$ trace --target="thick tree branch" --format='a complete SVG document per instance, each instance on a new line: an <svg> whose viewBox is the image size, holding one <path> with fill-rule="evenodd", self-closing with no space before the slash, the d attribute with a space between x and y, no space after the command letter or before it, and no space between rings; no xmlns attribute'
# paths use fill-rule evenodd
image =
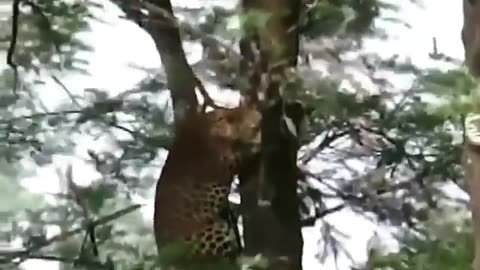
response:
<svg viewBox="0 0 480 270"><path fill-rule="evenodd" d="M172 80L171 85L175 84L175 80L180 80L194 91L197 88L204 99L204 103L201 109L202 110L209 106L213 108L223 108L215 103L206 90L199 78L193 72L191 66L187 63L180 37L180 29L194 35L199 36L205 42L213 43L226 49L232 56L240 57L238 53L229 46L223 43L214 37L204 33L200 30L186 23L179 23L175 17L172 10L171 4L167 1L158 1L154 4L145 1L141 4L150 12L152 17L149 21L150 26L149 31L154 39L161 56L167 75L167 84ZM193 99L185 88L183 94L177 93L177 100L185 99L190 100L189 103L194 104ZM172 58L178 59L176 60L177 67L168 61ZM184 71L183 74L174 72L176 68ZM161 39L162 35L166 37L166 40ZM172 92L172 99L175 93ZM171 87L170 91L175 91ZM169 71L171 76L169 77Z"/></svg>
<svg viewBox="0 0 480 270"><path fill-rule="evenodd" d="M172 6L169 0L151 0L151 5L159 8L155 10L149 9L149 19L146 28L152 37L159 52L160 56L167 78L167 85L171 93L173 104L175 123L181 123L187 114L195 113L199 111L199 105L195 91L197 84L193 71L187 60L183 49L182 42L177 24L172 22L172 18L175 18L173 13Z"/></svg>

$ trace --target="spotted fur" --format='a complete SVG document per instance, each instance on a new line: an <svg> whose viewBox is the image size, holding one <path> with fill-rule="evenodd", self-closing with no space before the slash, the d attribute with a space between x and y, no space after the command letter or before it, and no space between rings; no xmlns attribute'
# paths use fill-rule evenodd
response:
<svg viewBox="0 0 480 270"><path fill-rule="evenodd" d="M240 164L243 158L257 153L260 145L260 114L254 107L239 107L232 109L218 109L206 114L193 115L178 127L176 136L157 184L155 203L154 226L157 245L159 249L168 244L178 242L184 242L189 244L191 248L190 257L223 257L234 258L240 253L239 241L236 237L236 222L232 222L228 198L234 175L238 173Z"/></svg>

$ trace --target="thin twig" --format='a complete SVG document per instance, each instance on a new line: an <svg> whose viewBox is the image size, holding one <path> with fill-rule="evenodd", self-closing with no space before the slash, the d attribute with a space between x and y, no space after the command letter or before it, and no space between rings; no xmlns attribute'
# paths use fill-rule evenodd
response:
<svg viewBox="0 0 480 270"><path fill-rule="evenodd" d="M86 224L84 224L80 227L60 234L52 237L38 244L26 249L19 251L10 252L6 252L0 253L0 256L5 256L5 261L10 261L16 258L22 258L24 259L29 257L31 253L35 252L56 242L62 241L86 230L87 228ZM112 221L120 217L130 213L138 209L143 206L140 204L136 204L117 211L109 215L100 218L93 221L91 225L96 226L103 225Z"/></svg>
<svg viewBox="0 0 480 270"><path fill-rule="evenodd" d="M202 112L206 112L205 111L208 105L209 106L215 109L224 109L224 107L217 105L211 97L206 89L198 77L194 76L194 80L196 84L197 87L202 95L204 99L204 103L202 106Z"/></svg>
<svg viewBox="0 0 480 270"><path fill-rule="evenodd" d="M85 236L80 249L79 259L83 257L86 244L88 239L91 241L92 249L94 256L98 257L98 248L96 243L95 232L95 226L92 224L93 222L90 212L81 194L80 188L76 185L73 179L73 169L72 164L68 164L65 176L69 193L73 195L73 199L76 204L81 208L82 215L87 227L86 229Z"/></svg>
<svg viewBox="0 0 480 270"><path fill-rule="evenodd" d="M79 114L84 112L81 110L66 110L64 111L39 113L21 116L9 118L10 119L0 119L0 124L6 124L21 120L28 119L33 119L51 116L58 116L70 114Z"/></svg>
<svg viewBox="0 0 480 270"><path fill-rule="evenodd" d="M339 211L345 208L347 206L343 203L339 205L331 208L326 209L322 211L318 211L315 215L302 220L301 219L302 227L314 226L316 221L328 215Z"/></svg>
<svg viewBox="0 0 480 270"><path fill-rule="evenodd" d="M314 158L322 151L327 147L331 145L334 141L345 136L349 134L349 132L347 131L343 131L341 132L335 132L332 134L327 134L319 145L312 150L307 153L302 157L300 159L302 163L304 165L311 161Z"/></svg>
<svg viewBox="0 0 480 270"><path fill-rule="evenodd" d="M69 89L63 83L59 78L54 75L51 75L51 77L64 91L70 98L75 105L80 108L82 108L82 107L76 99L75 97Z"/></svg>
<svg viewBox="0 0 480 270"><path fill-rule="evenodd" d="M157 147L158 146L163 148L167 150L169 150L170 145L163 145L165 144L160 145L158 144L158 140L157 142L153 136L153 138L145 135L140 132L133 130L123 126L105 121L105 124L109 126L126 132L130 134L134 139L138 139L142 140L145 144Z"/></svg>

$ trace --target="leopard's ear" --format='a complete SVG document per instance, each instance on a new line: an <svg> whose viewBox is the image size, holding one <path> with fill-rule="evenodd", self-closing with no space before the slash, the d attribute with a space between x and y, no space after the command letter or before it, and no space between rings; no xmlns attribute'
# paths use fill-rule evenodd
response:
<svg viewBox="0 0 480 270"><path fill-rule="evenodd" d="M260 107L258 105L259 102L258 97L245 96L241 96L239 106L242 107L252 108L256 108Z"/></svg>
<svg viewBox="0 0 480 270"><path fill-rule="evenodd" d="M250 98L246 96L241 95L243 96L240 97L239 106L239 107L243 107L250 103Z"/></svg>

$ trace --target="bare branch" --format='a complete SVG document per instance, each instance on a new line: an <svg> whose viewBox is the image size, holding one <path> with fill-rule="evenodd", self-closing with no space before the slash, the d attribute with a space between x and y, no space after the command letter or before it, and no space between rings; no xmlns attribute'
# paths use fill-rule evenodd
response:
<svg viewBox="0 0 480 270"><path fill-rule="evenodd" d="M18 67L14 60L15 49L16 47L18 35L18 27L20 10L19 9L20 0L13 0L12 7L12 18L11 35L10 42L7 54L7 64L13 69L14 73L14 92L16 95L18 80Z"/></svg>
<svg viewBox="0 0 480 270"><path fill-rule="evenodd" d="M345 136L349 134L349 132L347 131L344 131L340 132L335 132L328 134L328 132L320 144L311 151L310 151L300 158L301 161L304 165L311 161L314 158L322 151L326 148L330 146L334 141Z"/></svg>
<svg viewBox="0 0 480 270"><path fill-rule="evenodd" d="M80 108L82 108L82 107L78 102L75 97L69 89L63 83L59 78L54 75L51 75L51 77L65 92L70 98L75 105Z"/></svg>
<svg viewBox="0 0 480 270"><path fill-rule="evenodd" d="M346 205L344 204L340 204L340 205L330 208L326 209L322 211L318 211L315 215L302 220L302 227L314 226L316 221L328 215L339 211L345 208Z"/></svg>
<svg viewBox="0 0 480 270"><path fill-rule="evenodd" d="M196 81L197 87L202 95L204 99L204 103L202 107L202 111L204 112L208 106L209 106L215 109L224 108L224 107L217 105L211 97L208 92L205 88L201 81L197 78L199 77L194 76L194 80Z"/></svg>

